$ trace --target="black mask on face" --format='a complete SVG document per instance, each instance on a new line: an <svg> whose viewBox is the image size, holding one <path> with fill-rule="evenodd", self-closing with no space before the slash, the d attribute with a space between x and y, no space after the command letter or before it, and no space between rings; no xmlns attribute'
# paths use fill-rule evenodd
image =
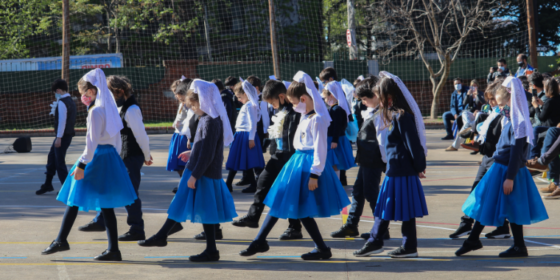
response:
<svg viewBox="0 0 560 280"><path fill-rule="evenodd" d="M122 107L124 105L125 101L124 95L123 95L114 101L116 101L117 108L118 107Z"/></svg>
<svg viewBox="0 0 560 280"><path fill-rule="evenodd" d="M518 66L520 67L524 67L524 62L518 62Z"/></svg>

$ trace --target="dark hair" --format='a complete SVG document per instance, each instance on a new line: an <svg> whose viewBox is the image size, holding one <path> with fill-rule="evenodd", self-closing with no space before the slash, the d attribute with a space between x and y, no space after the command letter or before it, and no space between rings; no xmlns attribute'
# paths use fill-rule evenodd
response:
<svg viewBox="0 0 560 280"><path fill-rule="evenodd" d="M224 85L220 79L213 79L211 82L215 84L219 90L219 91L223 91L225 89Z"/></svg>
<svg viewBox="0 0 560 280"><path fill-rule="evenodd" d="M224 83L226 87L227 86L230 87L234 86L238 83L238 79L232 76L230 76L226 78Z"/></svg>
<svg viewBox="0 0 560 280"><path fill-rule="evenodd" d="M366 97L369 98L373 98L374 96L374 88L379 80L380 79L374 76L370 77L366 78L358 83L356 86L355 94L360 98Z"/></svg>
<svg viewBox="0 0 560 280"><path fill-rule="evenodd" d="M278 81L274 80L268 80L265 85L262 94L262 99L264 100L268 100L279 99L279 95L282 94L286 94L287 90L283 82Z"/></svg>
<svg viewBox="0 0 560 280"><path fill-rule="evenodd" d="M259 78L256 76L252 75L247 78L247 81L256 88L258 87L258 90L261 91L262 89L262 84L260 78Z"/></svg>
<svg viewBox="0 0 560 280"><path fill-rule="evenodd" d="M182 96L186 96L190 88L190 86L193 80L187 78L182 81L179 80L179 82L174 92L176 94Z"/></svg>
<svg viewBox="0 0 560 280"><path fill-rule="evenodd" d="M544 79L543 74L539 72L533 72L529 77L529 82L535 86L535 87L542 88L544 87L543 83Z"/></svg>
<svg viewBox="0 0 560 280"><path fill-rule="evenodd" d="M527 55L526 55L522 53L517 56L520 56L522 60L527 60L528 59Z"/></svg>
<svg viewBox="0 0 560 280"><path fill-rule="evenodd" d="M406 112L414 115L403 94L398 85L395 81L388 77L384 77L380 79L377 85L379 89L380 100L386 110L383 110L384 119L384 123L387 124L392 121L392 111L397 112L401 115ZM392 100L392 105L393 106L389 107L389 98L393 99Z"/></svg>
<svg viewBox="0 0 560 280"><path fill-rule="evenodd" d="M123 92L125 96L130 96L132 93L132 86L130 81L127 77L123 76L112 75L108 77L107 78L107 85L110 91L114 94L118 91L122 91Z"/></svg>
<svg viewBox="0 0 560 280"><path fill-rule="evenodd" d="M317 81L313 81L314 84L317 90L319 90L319 85Z"/></svg>
<svg viewBox="0 0 560 280"><path fill-rule="evenodd" d="M497 61L498 62L504 64L508 65L507 64L507 63L505 59L502 58Z"/></svg>
<svg viewBox="0 0 560 280"><path fill-rule="evenodd" d="M171 84L170 89L173 93L177 94L176 89L177 91L178 86L183 83L190 85L193 80L189 78L185 78L185 79L181 81L180 79L178 80L176 80ZM183 94L179 94L181 95L185 95L186 93L185 91Z"/></svg>
<svg viewBox="0 0 560 280"><path fill-rule="evenodd" d="M65 92L68 92L68 82L67 84L66 80L60 79L56 79L52 84L51 88L52 92L56 92L56 90L60 89Z"/></svg>
<svg viewBox="0 0 560 280"><path fill-rule="evenodd" d="M338 80L337 74L335 69L332 67L327 67L321 71L319 75L319 79L322 81L327 81L331 79L329 78L333 78L333 80Z"/></svg>
<svg viewBox="0 0 560 280"><path fill-rule="evenodd" d="M519 76L518 78L522 83L523 87L525 91L529 91L529 82L527 77L523 75L524 76Z"/></svg>
<svg viewBox="0 0 560 280"><path fill-rule="evenodd" d="M545 80L544 85L544 89L547 96L551 97L558 96L559 92L559 85L558 83L554 78Z"/></svg>
<svg viewBox="0 0 560 280"><path fill-rule="evenodd" d="M458 77L457 77L453 79L453 82L458 81L460 81L462 84L462 79Z"/></svg>
<svg viewBox="0 0 560 280"><path fill-rule="evenodd" d="M299 98L304 95L309 95L307 92L305 83L301 83L299 82L293 81L287 90L287 96L297 98Z"/></svg>

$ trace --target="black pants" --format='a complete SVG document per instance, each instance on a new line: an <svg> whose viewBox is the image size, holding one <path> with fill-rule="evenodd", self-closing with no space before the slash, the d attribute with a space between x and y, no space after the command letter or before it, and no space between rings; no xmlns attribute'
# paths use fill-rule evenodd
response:
<svg viewBox="0 0 560 280"><path fill-rule="evenodd" d="M402 247L408 250L417 250L417 234L416 227L415 218L406 221L402 221L401 232L403 237L402 242ZM370 233L370 237L367 242L372 242L377 245L384 246L384 242L383 238L387 233L390 221L386 220L376 217L375 221Z"/></svg>
<svg viewBox="0 0 560 280"><path fill-rule="evenodd" d="M138 197L133 204L125 207L128 213L127 222L130 227L129 233L140 234L144 234L144 222L142 218L142 211L141 209L142 203L139 196L139 189L141 178L141 169L144 163L145 159L143 155L139 155L135 156L131 156L124 159L123 160L126 167L133 186L135 190ZM96 216L93 221L102 225L104 224L104 218L102 212L98 212Z"/></svg>
<svg viewBox="0 0 560 280"><path fill-rule="evenodd" d="M259 177L257 184L257 190L254 196L254 201L249 210L247 216L253 220L258 221L264 209L265 205L263 203L269 191L284 165L287 163L291 156L290 154L277 153L270 159L262 172ZM300 221L296 219L288 219L290 225L289 227L300 231L302 227Z"/></svg>
<svg viewBox="0 0 560 280"><path fill-rule="evenodd" d="M471 189L471 193L472 193L480 181L482 179L494 162L494 159L485 155L483 157L476 176L473 185ZM461 219L462 223L467 224L473 224L474 220L465 214Z"/></svg>
<svg viewBox="0 0 560 280"><path fill-rule="evenodd" d="M365 204L365 200L367 200L373 213L375 210L376 204L379 192L379 185L382 172L382 168L372 168L360 166L353 188L352 195L352 202L347 221L348 225L358 226Z"/></svg>
<svg viewBox="0 0 560 280"><path fill-rule="evenodd" d="M64 135L61 139L61 146L58 148L55 147L56 138L54 140L48 155L48 159L46 167L46 174L51 176L50 178L54 177L55 174L58 174L59 180L63 185L68 175L68 170L66 165L65 158L67 151L72 141L73 136L69 135Z"/></svg>

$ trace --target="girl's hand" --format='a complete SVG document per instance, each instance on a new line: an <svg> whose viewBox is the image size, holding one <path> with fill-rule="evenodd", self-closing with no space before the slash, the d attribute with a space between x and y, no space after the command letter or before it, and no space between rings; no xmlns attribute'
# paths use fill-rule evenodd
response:
<svg viewBox="0 0 560 280"><path fill-rule="evenodd" d="M72 173L71 176L74 176L75 181L76 180L80 180L84 178L84 170L81 169L76 167Z"/></svg>
<svg viewBox="0 0 560 280"><path fill-rule="evenodd" d="M149 161L145 161L145 165L148 166L152 165L153 163L153 159L151 155L150 156L150 160Z"/></svg>
<svg viewBox="0 0 560 280"><path fill-rule="evenodd" d="M338 145L337 143L331 143L331 149L336 149Z"/></svg>
<svg viewBox="0 0 560 280"><path fill-rule="evenodd" d="M191 151L186 151L182 153L177 157L184 162L187 162L189 159L191 155Z"/></svg>
<svg viewBox="0 0 560 280"><path fill-rule="evenodd" d="M419 178L422 179L426 178L425 173L427 172L425 171L419 173Z"/></svg>
<svg viewBox="0 0 560 280"><path fill-rule="evenodd" d="M251 149L255 147L255 143L254 140L249 140L249 148Z"/></svg>
<svg viewBox="0 0 560 280"><path fill-rule="evenodd" d="M308 187L310 191L313 191L318 188L318 179L310 178L308 183Z"/></svg>
<svg viewBox="0 0 560 280"><path fill-rule="evenodd" d="M196 184L197 179L191 176L188 181L187 184L187 185L189 188L194 189L196 188L195 184Z"/></svg>
<svg viewBox="0 0 560 280"><path fill-rule="evenodd" d="M187 145L187 149L191 149L191 144L190 140L188 140Z"/></svg>
<svg viewBox="0 0 560 280"><path fill-rule="evenodd" d="M511 194L511 193L513 190L513 180L510 179L506 179L503 184L504 194L507 195Z"/></svg>

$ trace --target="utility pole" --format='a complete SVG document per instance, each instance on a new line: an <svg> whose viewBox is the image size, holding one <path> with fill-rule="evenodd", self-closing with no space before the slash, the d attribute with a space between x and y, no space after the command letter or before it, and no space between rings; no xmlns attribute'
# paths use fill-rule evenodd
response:
<svg viewBox="0 0 560 280"><path fill-rule="evenodd" d="M351 60L355 60L358 58L357 55L356 34L355 13L355 0L347 0L348 25L347 36L348 43L349 49L349 59Z"/></svg>
<svg viewBox="0 0 560 280"><path fill-rule="evenodd" d="M208 19L208 15L207 6L205 3L204 8L205 13L204 20L205 34L206 40L207 54L210 61L211 62L213 61L211 53L210 44L209 28Z"/></svg>
<svg viewBox="0 0 560 280"><path fill-rule="evenodd" d="M61 67L62 71L61 76L62 79L66 80L67 83L70 83L70 77L69 73L70 65L70 47L69 42L70 38L69 34L70 30L69 13L69 0L62 0L63 10L63 27L62 50L62 63Z"/></svg>
<svg viewBox="0 0 560 280"><path fill-rule="evenodd" d="M273 62L273 66L274 74L277 80L281 79L279 64L278 50L277 45L276 31L275 24L275 17L274 0L269 0L269 14L271 47Z"/></svg>
<svg viewBox="0 0 560 280"><path fill-rule="evenodd" d="M526 0L527 10L528 33L529 37L529 51L531 63L534 69L538 69L538 65L537 40L537 36L536 32L534 4L533 0Z"/></svg>

